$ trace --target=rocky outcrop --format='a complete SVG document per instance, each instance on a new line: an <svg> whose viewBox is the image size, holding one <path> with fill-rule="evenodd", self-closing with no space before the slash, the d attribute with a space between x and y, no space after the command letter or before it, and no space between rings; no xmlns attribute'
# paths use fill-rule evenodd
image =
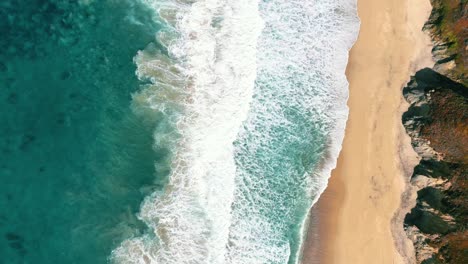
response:
<svg viewBox="0 0 468 264"><path fill-rule="evenodd" d="M410 104L408 111L404 113L402 120L407 132L411 138L413 147L420 157L420 163L415 167L411 180L413 187L418 190L416 206L406 216L404 222L405 230L415 247L417 263L428 264L468 264L468 124L468 69L464 69L468 62L468 0L430 0L433 8L429 19L423 29L430 34L433 42L432 52L435 62L434 68L419 70L403 90L404 97Z"/></svg>
<svg viewBox="0 0 468 264"><path fill-rule="evenodd" d="M404 113L402 120L405 127L412 140L412 146L421 158L420 163L415 167L411 182L418 190L416 205L405 218L405 231L414 244L418 263L446 263L455 264L468 263L468 178L468 88L444 76L432 69L427 68L417 72L403 91L404 97L410 104L408 111Z"/></svg>
<svg viewBox="0 0 468 264"><path fill-rule="evenodd" d="M463 83L466 87L468 84L468 69L464 68L468 66L468 51L467 47L468 41L468 6L466 0L430 0L433 8L429 19L424 26L424 30L430 34L433 42L433 48L432 52L436 62L433 69L438 72L454 80Z"/></svg>

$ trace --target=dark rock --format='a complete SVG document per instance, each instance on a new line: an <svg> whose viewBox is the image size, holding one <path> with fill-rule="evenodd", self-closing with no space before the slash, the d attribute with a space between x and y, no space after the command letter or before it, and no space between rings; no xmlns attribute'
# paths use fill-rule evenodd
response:
<svg viewBox="0 0 468 264"><path fill-rule="evenodd" d="M69 71L65 71L60 74L60 79L62 80L66 80L70 78L71 77L71 73Z"/></svg>
<svg viewBox="0 0 468 264"><path fill-rule="evenodd" d="M5 238L9 241L20 241L24 239L19 235L12 232L9 232L5 234Z"/></svg>
<svg viewBox="0 0 468 264"><path fill-rule="evenodd" d="M432 187L427 187L418 191L418 199L422 202L427 203L430 207L440 211L441 210L445 209L442 200L444 196L444 193L439 189Z"/></svg>
<svg viewBox="0 0 468 264"><path fill-rule="evenodd" d="M7 100L8 103L12 104L16 104L18 101L18 97L17 93L12 92L12 93L9 94Z"/></svg>
<svg viewBox="0 0 468 264"><path fill-rule="evenodd" d="M19 147L20 150L25 151L30 145L32 143L36 140L36 137L34 135L28 134L24 134L26 135L23 135L22 141Z"/></svg>
<svg viewBox="0 0 468 264"><path fill-rule="evenodd" d="M441 264L438 260L433 257L428 259L427 259L421 262L421 264Z"/></svg>
<svg viewBox="0 0 468 264"><path fill-rule="evenodd" d="M0 72L4 72L7 71L8 68L7 67L5 64L6 63L0 62Z"/></svg>
<svg viewBox="0 0 468 264"><path fill-rule="evenodd" d="M433 263L440 264L463 264L468 263L468 236L467 232L468 220L468 134L468 90L466 86L447 77L432 69L427 68L419 70L403 90L404 97L410 104L408 111L403 114L402 121L407 132L411 137L413 147L421 158L420 162L414 169L412 179L419 188L416 205L406 217L404 221L405 229L415 245L417 262L427 264ZM439 46L433 50L442 51L451 46ZM424 182L425 186L417 185ZM421 177L427 180L420 181Z"/></svg>
<svg viewBox="0 0 468 264"><path fill-rule="evenodd" d="M405 218L405 223L409 225L415 225L418 229L424 233L429 234L446 234L454 228L443 219L435 213L428 211L418 206L411 210L411 213L407 214Z"/></svg>

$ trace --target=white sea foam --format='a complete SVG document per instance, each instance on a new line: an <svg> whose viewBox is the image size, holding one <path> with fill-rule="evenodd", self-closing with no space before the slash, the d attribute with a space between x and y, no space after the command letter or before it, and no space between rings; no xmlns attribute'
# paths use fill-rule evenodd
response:
<svg viewBox="0 0 468 264"><path fill-rule="evenodd" d="M160 37L169 50L169 56L165 56L150 47L136 57L139 77L152 80L153 85L134 97L136 101L148 108L164 112L176 108L175 104L182 104L180 116L176 125L180 138L174 160L169 184L163 194L156 193L146 199L141 209L140 216L154 231L154 235L128 240L113 252L112 260L119 263L225 263L226 247L230 223L230 214L234 188L235 170L233 144L240 127L247 115L256 76L256 42L262 26L262 22L259 16L256 1L246 0L202 0L198 1L176 1L154 4L155 9L163 13L164 19L173 26ZM171 33L175 38L167 37Z"/></svg>
<svg viewBox="0 0 468 264"><path fill-rule="evenodd" d="M177 0L162 2L147 0L158 12L167 25L157 38L160 44L168 49L169 54L164 54L152 44L136 56L139 79L150 79L152 84L134 96L135 111L156 111L172 117L178 138L169 184L163 193L155 193L145 199L139 216L155 233L125 241L113 252L112 259L117 263L206 263L210 264L227 263L249 264L298 263L303 228L308 210L324 189L341 147L348 110L346 105L348 84L344 75L349 49L357 37L358 23L354 0L273 0L259 2L255 0ZM173 132L155 134L155 144L166 144L176 139Z"/></svg>
<svg viewBox="0 0 468 264"><path fill-rule="evenodd" d="M347 106L348 86L344 73L350 48L356 39L359 26L354 0L317 0L313 1L293 0L271 0L260 3L261 15L265 22L265 27L259 40L257 79L254 97L247 121L240 132L236 151L239 155L237 161L237 184L233 207L233 215L229 241L229 263L298 263L302 236L308 210L316 201L325 188L331 171L335 166L343 138L348 112ZM306 160L314 155L319 157L313 163ZM299 230L294 231L296 224Z"/></svg>

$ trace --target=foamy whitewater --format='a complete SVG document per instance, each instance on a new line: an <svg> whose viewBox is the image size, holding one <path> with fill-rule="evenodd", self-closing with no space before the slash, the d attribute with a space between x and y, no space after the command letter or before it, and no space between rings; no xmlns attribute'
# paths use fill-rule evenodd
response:
<svg viewBox="0 0 468 264"><path fill-rule="evenodd" d="M347 82L344 74L349 50L357 35L359 24L354 0L276 0L266 1L244 0L191 0L151 1L146 2L152 6L165 26L158 34L157 44L151 44L135 57L139 79L151 81L140 93L133 95L133 110L144 115L165 115L168 124L156 128L154 136L156 146L166 146L172 148L171 175L164 192L154 193L143 202L139 217L153 230L144 236L126 240L112 253L111 260L116 263L235 263L244 264L267 263L299 263L300 250L308 211L324 189L341 147L347 115Z"/></svg>

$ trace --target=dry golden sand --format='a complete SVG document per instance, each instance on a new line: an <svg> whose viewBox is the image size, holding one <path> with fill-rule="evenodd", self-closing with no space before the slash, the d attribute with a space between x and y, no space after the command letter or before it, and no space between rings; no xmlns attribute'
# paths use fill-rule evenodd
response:
<svg viewBox="0 0 468 264"><path fill-rule="evenodd" d="M358 0L358 11L361 22L361 30L357 41L351 52L346 74L350 83L350 97L348 103L350 110L343 147L337 167L333 172L327 189L313 210L313 217L307 240L304 246L303 263L340 264L376 264L413 263L413 249L403 233L402 220L403 214L399 210L409 174L416 159L401 123L402 112L407 105L403 103L402 88L413 73L424 66L432 66L430 38L420 30L429 15L431 7L428 0Z"/></svg>

